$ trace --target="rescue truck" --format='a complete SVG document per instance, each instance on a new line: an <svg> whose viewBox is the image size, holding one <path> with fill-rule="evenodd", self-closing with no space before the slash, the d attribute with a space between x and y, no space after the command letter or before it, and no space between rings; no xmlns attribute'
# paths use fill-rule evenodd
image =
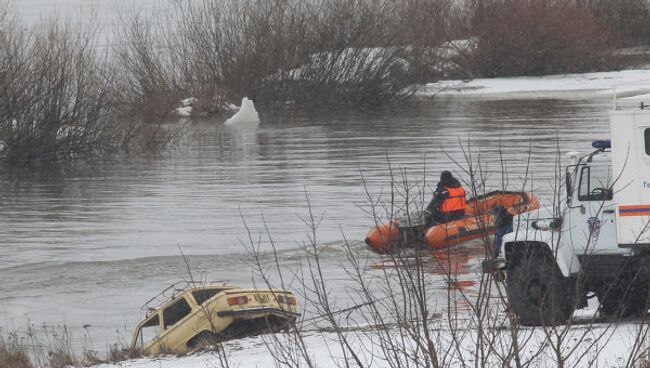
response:
<svg viewBox="0 0 650 368"><path fill-rule="evenodd" d="M640 108L610 111L611 140L599 140L592 142L592 148L588 153L569 152L570 161L562 181L562 195L556 196L561 203L535 211L520 214L515 220L512 233L506 235L494 258L483 262L484 271L490 272L505 283L510 308L522 325L555 325L567 322L575 310L586 307L588 298L598 297L600 316L615 318L630 318L643 316L648 312L650 291L650 111L642 103Z"/></svg>

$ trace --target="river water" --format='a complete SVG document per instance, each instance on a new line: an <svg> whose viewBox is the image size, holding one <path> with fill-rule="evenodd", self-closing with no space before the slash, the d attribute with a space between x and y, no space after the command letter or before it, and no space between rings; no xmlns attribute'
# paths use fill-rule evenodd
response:
<svg viewBox="0 0 650 368"><path fill-rule="evenodd" d="M485 101L458 99L438 99L389 110L362 113L342 112L316 113L290 112L270 114L262 109L260 126L224 127L225 116L187 122L187 132L181 146L155 156L135 156L98 162L77 162L70 165L26 170L0 168L0 329L23 331L30 325L65 325L71 328L75 348L85 343L81 336L89 334L98 348L117 341L116 330L125 339L142 315L140 305L170 283L189 277L180 252L185 253L195 278L230 281L236 285L251 286L254 276L249 264L247 223L263 257L270 258L271 245L265 234L265 222L279 251L281 267L291 271L300 263L309 230L303 222L309 204L321 220L318 230L318 245L323 254L323 265L332 293L345 306L349 286L342 267L344 237L369 265L382 260L364 248L362 241L373 220L367 214L369 207L365 188L375 197L390 190L390 167L405 170L408 177L434 186L440 170L450 169L464 179L469 179L450 159L465 162L463 150L473 152L473 162L480 158L487 173L487 190L503 188L501 161L507 163L507 189L520 189L527 171L534 177L526 189L535 191L543 203L550 201L556 158L571 150L588 151L590 140L608 136L607 101L571 101L549 100ZM111 6L123 9L131 5L131 1L23 0L11 3L27 24L54 13L65 15L95 12L105 24L112 24ZM470 262L464 272L470 278L478 272L478 261ZM137 2L145 10L166 3L152 0ZM379 272L368 266L364 272Z"/></svg>
<svg viewBox="0 0 650 368"><path fill-rule="evenodd" d="M368 113L308 113L264 114L260 126L225 127L221 117L190 122L183 145L155 157L134 157L35 170L1 170L0 175L0 317L6 329L23 331L28 324L64 324L71 327L77 342L88 330L100 347L115 341L116 329L126 336L142 315L139 306L171 282L189 278L179 249L186 254L197 279L228 280L237 285L252 285L253 275L247 259L247 233L242 219L251 227L255 245L264 231L262 214L280 252L280 265L291 271L303 254L300 243L307 239L308 229L300 218L307 215L307 197L315 213L322 216L317 239L324 253L323 264L333 292L345 303L348 288L341 267L343 235L369 264L382 259L363 248L362 240L371 223L363 181L374 196L389 190L388 159L394 169L403 168L413 180L422 180L424 167L429 184L433 186L440 171L447 168L468 179L446 156L462 161L469 136L475 158L479 152L488 174L488 189L501 189L501 155L508 166L508 189L520 189L530 153L534 190L543 202L549 203L552 191L548 182L553 176L558 144L562 153L572 150L588 150L590 140L608 136L606 113L609 106L606 102L540 100L530 101L475 101L458 99L425 102L402 109ZM269 257L271 248L267 239L261 236L262 257ZM469 265L471 274L478 272L476 261Z"/></svg>

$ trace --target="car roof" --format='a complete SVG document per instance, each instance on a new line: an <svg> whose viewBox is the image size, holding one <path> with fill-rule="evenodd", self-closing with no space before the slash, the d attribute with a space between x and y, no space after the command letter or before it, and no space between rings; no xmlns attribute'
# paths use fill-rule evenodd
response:
<svg viewBox="0 0 650 368"><path fill-rule="evenodd" d="M183 297L189 293L199 290L221 289L224 290L235 290L240 288L221 282L194 284L182 281L171 285L150 299L142 305L141 309L147 311L147 318L152 314L170 304L181 297Z"/></svg>

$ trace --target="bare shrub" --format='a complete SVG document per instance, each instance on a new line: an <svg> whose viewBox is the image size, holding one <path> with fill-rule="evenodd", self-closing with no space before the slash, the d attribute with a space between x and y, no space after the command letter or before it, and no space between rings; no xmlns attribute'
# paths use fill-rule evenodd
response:
<svg viewBox="0 0 650 368"><path fill-rule="evenodd" d="M607 29L600 27L590 12L564 1L546 0L492 0L480 1L474 10L474 33L480 39L474 57L474 64L478 74L486 77L528 75L542 75L562 73L595 71L607 65L611 44Z"/></svg>
<svg viewBox="0 0 650 368"><path fill-rule="evenodd" d="M274 104L292 101L302 106L317 107L340 105L356 106L375 105L409 96L412 91L409 86L422 75L421 70L426 65L431 70L438 59L431 53L424 59L424 48L436 46L444 36L435 34L448 26L444 16L452 6L449 0L386 1L380 2L365 0L346 1L336 0L299 1L225 0L205 0L195 3L176 1L174 16L156 18L151 23L143 23L138 16L123 25L121 35L125 47L120 49L119 55L124 72L124 99L133 106L150 105L147 101L158 101L161 111L169 111L174 99L183 94L198 97L197 111L217 112L225 101L238 102L242 96L249 96L259 103Z"/></svg>
<svg viewBox="0 0 650 368"><path fill-rule="evenodd" d="M647 45L650 34L650 3L646 0L620 0L616 1L598 0L573 0L577 5L589 10L603 27L612 31L616 46L621 47Z"/></svg>
<svg viewBox="0 0 650 368"><path fill-rule="evenodd" d="M21 25L7 11L0 12L0 162L18 166L47 163L103 154L120 150L132 149L134 144L145 143L145 150L161 149L170 144L177 132L168 129L169 137L163 138L159 128L154 144L149 144L149 140L138 139L150 131L143 129L142 117L138 120L121 118L120 113L125 110L121 107L125 84L120 82L118 64L110 62L109 57L96 46L97 34L94 29L81 30L67 22L61 22L56 19L46 20L28 29ZM139 100L140 106L147 106L147 101ZM152 111L147 111L147 116L155 116Z"/></svg>
<svg viewBox="0 0 650 368"><path fill-rule="evenodd" d="M311 41L303 45L303 56L299 66L289 69L290 65L283 65L280 81L280 86L288 86L289 95L285 97L305 105L313 104L358 106L363 105L376 105L403 96L403 91L411 84L404 46L409 44L398 44L399 30L384 26L390 23L396 4L389 2L374 2L362 0L354 1L318 1L307 15L309 29L312 33L306 40Z"/></svg>
<svg viewBox="0 0 650 368"><path fill-rule="evenodd" d="M161 17L145 18L139 13L126 21L122 15L117 37L121 42L116 51L115 74L119 77L114 80L113 99L120 103L120 111L122 115L136 116L143 120L150 121L156 121L169 116L182 98L186 97L187 92L184 84L182 69L188 63L184 60L176 59L178 49L181 45L170 45L174 32L164 32L164 23L166 19Z"/></svg>
<svg viewBox="0 0 650 368"><path fill-rule="evenodd" d="M53 161L80 154L93 154L114 145L115 139L120 134L111 129L113 107L108 97L109 86L104 68L100 62L95 50L93 32L87 33L75 30L71 26L50 21L31 30L26 30L10 19L5 19L0 26L0 139L4 145L0 159L14 165L24 165L35 162Z"/></svg>

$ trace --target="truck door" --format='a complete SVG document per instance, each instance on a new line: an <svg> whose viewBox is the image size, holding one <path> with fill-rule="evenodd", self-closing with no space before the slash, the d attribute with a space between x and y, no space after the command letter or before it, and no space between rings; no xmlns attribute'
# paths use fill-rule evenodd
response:
<svg viewBox="0 0 650 368"><path fill-rule="evenodd" d="M583 165L578 165L574 178L576 187L570 202L568 217L567 232L563 235L565 240L574 250L577 255L584 254L601 254L616 253L618 249L618 244L616 240L615 205L612 200L613 196L611 166L609 162L600 162Z"/></svg>

